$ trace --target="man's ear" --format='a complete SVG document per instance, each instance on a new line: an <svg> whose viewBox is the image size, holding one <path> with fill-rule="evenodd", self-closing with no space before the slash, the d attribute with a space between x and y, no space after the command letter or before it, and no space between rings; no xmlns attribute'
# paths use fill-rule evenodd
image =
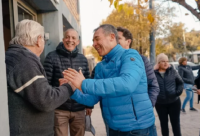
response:
<svg viewBox="0 0 200 136"><path fill-rule="evenodd" d="M37 39L36 46L39 47L40 47L41 36L38 36Z"/></svg>
<svg viewBox="0 0 200 136"><path fill-rule="evenodd" d="M77 40L77 45L79 45L80 41L81 40Z"/></svg>
<svg viewBox="0 0 200 136"><path fill-rule="evenodd" d="M115 38L115 34L113 33L112 33L110 35L112 42Z"/></svg>
<svg viewBox="0 0 200 136"><path fill-rule="evenodd" d="M130 39L127 40L127 41L129 45L130 45L130 44L132 40Z"/></svg>

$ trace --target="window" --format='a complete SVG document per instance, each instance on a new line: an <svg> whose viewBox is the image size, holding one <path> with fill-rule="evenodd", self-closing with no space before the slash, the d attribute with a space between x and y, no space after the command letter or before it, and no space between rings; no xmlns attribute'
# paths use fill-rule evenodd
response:
<svg viewBox="0 0 200 136"><path fill-rule="evenodd" d="M18 4L18 20L19 22L23 20L24 19L28 19L37 21L36 20L36 14L35 14L23 6L19 3Z"/></svg>

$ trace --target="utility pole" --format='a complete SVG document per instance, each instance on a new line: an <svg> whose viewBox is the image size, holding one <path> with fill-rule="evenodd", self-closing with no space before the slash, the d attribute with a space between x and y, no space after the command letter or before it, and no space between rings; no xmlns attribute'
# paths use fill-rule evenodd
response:
<svg viewBox="0 0 200 136"><path fill-rule="evenodd" d="M150 34L150 63L154 65L155 63L155 37L154 36L155 32L152 24ZM153 2L152 1L154 0L149 0L149 9L152 10L153 8Z"/></svg>
<svg viewBox="0 0 200 136"><path fill-rule="evenodd" d="M186 47L185 34L184 29L183 31L183 39L184 51L184 57L186 57L186 56L187 52L186 54L187 50Z"/></svg>

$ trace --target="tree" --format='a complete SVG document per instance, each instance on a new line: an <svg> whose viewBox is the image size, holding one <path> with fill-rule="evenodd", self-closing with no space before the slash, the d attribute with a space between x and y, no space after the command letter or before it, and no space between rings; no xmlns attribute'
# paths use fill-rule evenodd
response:
<svg viewBox="0 0 200 136"><path fill-rule="evenodd" d="M170 33L168 37L165 39L170 43L171 43L178 53L182 53L186 51L184 47L185 42L184 37L185 30L184 25L183 23L176 23L171 27L169 29Z"/></svg>
<svg viewBox="0 0 200 136"><path fill-rule="evenodd" d="M187 50L192 52L196 50L200 47L200 32L198 31L196 31L192 30L192 31L185 34L185 36L186 46Z"/></svg>
<svg viewBox="0 0 200 136"><path fill-rule="evenodd" d="M200 8L200 0L191 0L196 3L197 7L197 8L198 9L194 8L188 4L187 4L186 0L167 0L163 2L165 2L170 1L175 2L179 4L188 10L199 20L200 20L200 16L199 12ZM111 6L114 2L114 5L116 9L119 5L119 2L123 0L108 0L110 3ZM149 1L147 0L143 0L142 3L146 3Z"/></svg>
<svg viewBox="0 0 200 136"><path fill-rule="evenodd" d="M149 49L150 42L149 41L149 32L151 31L151 27L154 27L154 30L156 30L156 35L165 35L166 33L166 27L168 27L171 25L171 21L167 18L168 12L168 10L165 10L161 9L157 12L153 11L154 10L150 11L145 6L141 7L140 4L135 5L132 3L124 3L126 4L122 4L116 9L118 10L113 10L111 14L104 21L103 19L102 24L111 24L115 26L115 27L119 27L119 26L129 29L133 36L133 42L131 47L138 50L141 54L145 54ZM173 12L173 8L169 9Z"/></svg>

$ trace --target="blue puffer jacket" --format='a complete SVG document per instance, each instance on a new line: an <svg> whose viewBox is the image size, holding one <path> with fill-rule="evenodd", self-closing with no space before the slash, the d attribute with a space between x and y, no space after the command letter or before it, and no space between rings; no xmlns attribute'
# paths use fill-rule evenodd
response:
<svg viewBox="0 0 200 136"><path fill-rule="evenodd" d="M76 101L85 105L92 106L99 101L103 102L102 103L102 110L104 119L111 129L123 131L128 131L148 128L153 125L155 121L155 117L153 112L153 108L147 92L147 80L145 71L144 64L141 57L137 51L132 49L127 50L123 49L120 45L118 45L113 49L105 56L103 61L98 64L95 69L95 79L87 79L82 82L82 88L83 94L77 89L71 97L71 98L76 100Z"/></svg>

